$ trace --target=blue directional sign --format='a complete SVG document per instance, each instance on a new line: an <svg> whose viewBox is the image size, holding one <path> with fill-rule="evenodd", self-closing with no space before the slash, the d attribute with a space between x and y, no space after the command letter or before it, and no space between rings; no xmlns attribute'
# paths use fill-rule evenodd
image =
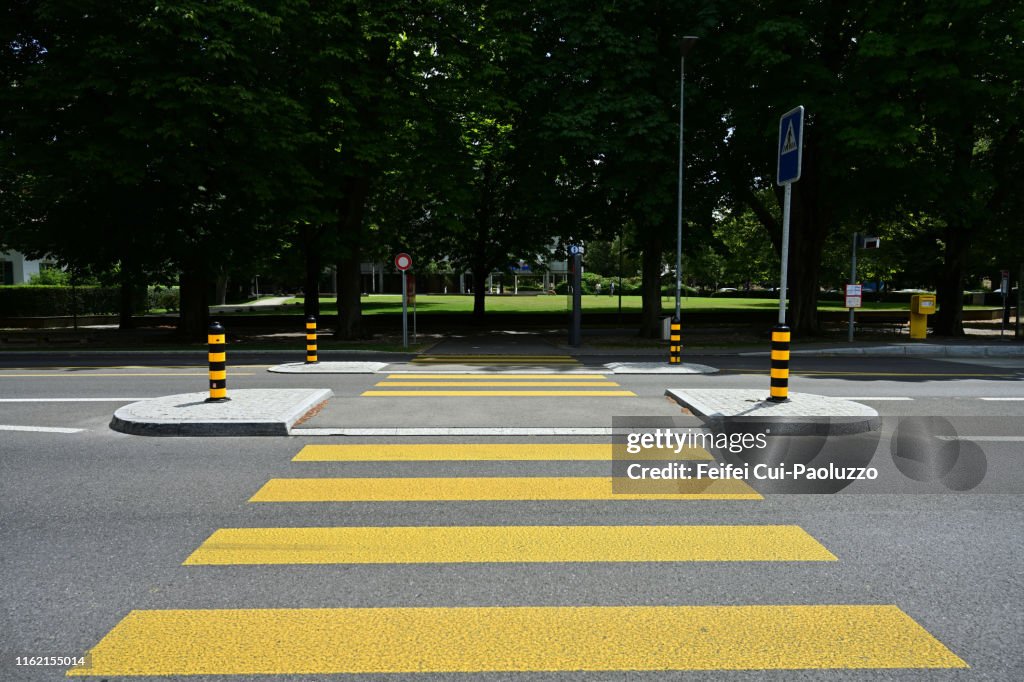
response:
<svg viewBox="0 0 1024 682"><path fill-rule="evenodd" d="M794 182L800 179L802 167L802 149L804 114L804 106L799 106L785 114L780 119L778 150L777 184L784 185Z"/></svg>

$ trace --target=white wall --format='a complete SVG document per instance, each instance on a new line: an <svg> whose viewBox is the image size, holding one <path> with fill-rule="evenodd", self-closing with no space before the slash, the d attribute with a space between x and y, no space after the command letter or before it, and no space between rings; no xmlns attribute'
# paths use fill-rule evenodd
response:
<svg viewBox="0 0 1024 682"><path fill-rule="evenodd" d="M27 283L30 278L40 270L40 261L27 260L23 254L14 251L0 253L0 260L12 261L13 265L13 284L20 284Z"/></svg>

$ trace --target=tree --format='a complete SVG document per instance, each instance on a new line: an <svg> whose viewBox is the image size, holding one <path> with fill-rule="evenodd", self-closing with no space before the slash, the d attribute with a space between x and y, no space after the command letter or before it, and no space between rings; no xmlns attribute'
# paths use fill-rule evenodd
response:
<svg viewBox="0 0 1024 682"><path fill-rule="evenodd" d="M4 46L16 55L4 61L16 65L15 85L4 99L6 137L29 212L20 222L21 241L50 251L66 262L110 267L116 262L127 286L141 281L144 270L169 260L181 271L181 332L194 337L205 333L210 274L224 261L248 258L276 241L278 197L287 196L308 180L301 166L291 162L303 127L300 110L280 88L282 80L275 52L291 2L192 1L166 4L48 1L21 8L15 39Z"/></svg>
<svg viewBox="0 0 1024 682"><path fill-rule="evenodd" d="M911 150L917 181L908 189L908 202L931 216L929 233L940 245L941 261L934 274L937 285L939 310L934 319L936 334L962 335L963 290L967 273L976 265L975 249L986 242L986 236L1012 224L1019 235L1019 219L1014 215L1024 191L1021 124L1024 114L1020 73L1024 73L1024 10L1019 3L994 1L963 3L950 1L913 4L899 28L909 70L913 75L915 144Z"/></svg>

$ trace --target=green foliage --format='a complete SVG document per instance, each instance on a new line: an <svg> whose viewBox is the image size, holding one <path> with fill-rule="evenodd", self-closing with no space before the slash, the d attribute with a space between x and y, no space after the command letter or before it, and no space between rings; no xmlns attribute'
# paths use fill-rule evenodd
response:
<svg viewBox="0 0 1024 682"><path fill-rule="evenodd" d="M200 293L215 274L243 278L261 270L312 270L314 280L322 264L387 258L401 248L446 270L472 269L478 276L545 254L554 241L585 240L588 271L609 277L620 273L634 278L645 262L648 300L657 297L664 256L674 246L679 128L679 37L692 33L702 38L686 60L683 276L706 287L776 282L781 235L778 206L782 193L773 183L777 116L798 103L807 107L803 177L794 187L790 279L797 328L812 326L818 288L846 281L850 234L856 230L884 237L882 251L863 255L861 278L940 288L942 315L954 313L962 287L1024 259L1020 217L1024 212L1021 75L1024 71L1024 4L1005 0L887 3L739 3L639 0L583 4L568 1L471 3L346 0L188 0L172 3L47 0L7 3L0 22L0 155L1 245L131 285L171 281L181 272L198 277Z"/></svg>
<svg viewBox="0 0 1024 682"><path fill-rule="evenodd" d="M67 316L76 312L80 315L117 313L119 301L119 289L111 287L88 286L74 287L43 285L21 285L15 286L0 287L0 316L5 317L46 316Z"/></svg>
<svg viewBox="0 0 1024 682"><path fill-rule="evenodd" d="M147 308L151 310L156 309L162 310L168 312L175 312L179 310L180 304L180 293L178 287L150 287L147 292Z"/></svg>
<svg viewBox="0 0 1024 682"><path fill-rule="evenodd" d="M66 271L54 268L45 268L30 277L28 284L34 286L40 285L57 286L69 286L71 283L71 274Z"/></svg>

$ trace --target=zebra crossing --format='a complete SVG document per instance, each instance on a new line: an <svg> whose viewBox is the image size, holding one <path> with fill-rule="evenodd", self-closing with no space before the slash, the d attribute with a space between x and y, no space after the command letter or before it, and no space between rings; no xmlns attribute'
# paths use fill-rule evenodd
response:
<svg viewBox="0 0 1024 682"><path fill-rule="evenodd" d="M563 368L582 365L579 361L571 355L559 354L452 354L443 353L438 354L424 353L413 359L411 363L417 365L448 365L491 366L551 366Z"/></svg>
<svg viewBox="0 0 1024 682"><path fill-rule="evenodd" d="M703 604L531 605L526 594L521 604L468 606L444 604L405 607L144 609L131 611L91 649L87 666L69 669L68 676L307 675L589 671L931 669L968 667L965 662L894 604L776 604L779 595L765 593L763 604L735 605ZM409 517L407 525L218 528L184 559L182 571L198 566L232 567L396 564L429 567L441 564L512 564L549 563L552 571L583 573L588 565L640 562L656 566L702 561L711 572L721 562L811 562L827 566L844 560L797 525L422 525L423 518ZM384 504L424 501L443 503L562 501L672 500L684 505L701 505L714 499L745 508L764 499L742 480L725 480L653 494L613 494L611 477L411 477L385 476L400 462L569 462L613 459L612 444L493 443L321 444L303 446L289 465L295 476L268 480L249 498L249 506L365 502ZM350 462L376 462L382 476L371 478L341 476ZM705 450L681 452L689 460L712 459ZM310 465L325 475L307 476Z"/></svg>
<svg viewBox="0 0 1024 682"><path fill-rule="evenodd" d="M635 392L621 388L620 384L603 374L497 373L465 374L445 373L391 373L372 388L363 392L361 397L414 397L425 398L450 397L636 397Z"/></svg>

